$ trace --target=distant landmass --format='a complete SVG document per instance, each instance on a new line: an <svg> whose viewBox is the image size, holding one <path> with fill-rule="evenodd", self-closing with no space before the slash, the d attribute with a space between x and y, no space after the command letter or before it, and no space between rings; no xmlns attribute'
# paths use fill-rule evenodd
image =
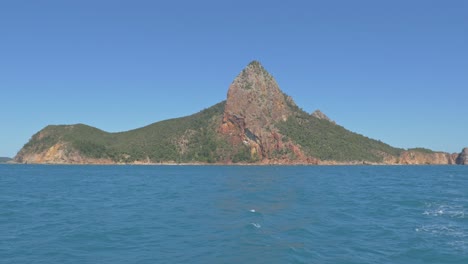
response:
<svg viewBox="0 0 468 264"><path fill-rule="evenodd" d="M0 157L0 163L5 163L11 161L12 161L12 159L7 157Z"/></svg>
<svg viewBox="0 0 468 264"><path fill-rule="evenodd" d="M208 163L225 164L237 163L242 164L468 164L468 149L453 154L420 148L406 150L393 147L380 141L352 132L337 124L319 110L309 114L297 106L292 98L282 92L274 79L259 62L253 61L235 78L228 90L227 100L187 117L177 118L159 122L127 132L109 133L83 124L67 125L50 125L35 134L16 156L13 161L20 163L85 164L137 164L172 163L204 164Z"/></svg>

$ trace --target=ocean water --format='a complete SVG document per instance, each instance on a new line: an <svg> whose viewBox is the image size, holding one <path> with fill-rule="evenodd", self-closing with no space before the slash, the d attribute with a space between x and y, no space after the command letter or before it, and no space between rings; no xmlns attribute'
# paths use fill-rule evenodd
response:
<svg viewBox="0 0 468 264"><path fill-rule="evenodd" d="M468 166L276 166L268 167L246 166L68 166L0 165L0 263L280 263L468 263Z"/></svg>

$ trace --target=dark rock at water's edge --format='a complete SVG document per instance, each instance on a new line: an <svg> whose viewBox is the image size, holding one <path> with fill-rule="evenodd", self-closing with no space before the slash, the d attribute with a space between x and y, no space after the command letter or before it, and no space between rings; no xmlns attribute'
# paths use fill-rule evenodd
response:
<svg viewBox="0 0 468 264"><path fill-rule="evenodd" d="M468 146L466 149L465 147L459 155L456 161L457 164L462 165L468 165Z"/></svg>
<svg viewBox="0 0 468 264"><path fill-rule="evenodd" d="M0 157L0 163L6 163L12 161L12 159L7 157Z"/></svg>

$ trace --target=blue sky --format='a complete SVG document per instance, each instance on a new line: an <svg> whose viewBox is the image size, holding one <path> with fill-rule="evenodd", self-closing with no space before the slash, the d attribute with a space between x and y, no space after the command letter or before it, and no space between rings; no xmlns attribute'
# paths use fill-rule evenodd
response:
<svg viewBox="0 0 468 264"><path fill-rule="evenodd" d="M252 60L259 60L276 79L284 92L292 96L300 107L309 112L319 108L336 122L351 130L402 148L421 147L458 153L468 142L468 117L467 113L468 79L468 1L393 0L389 1L243 1L124 1L112 0L50 1L0 1L0 156L14 156L33 134L49 124L85 123L110 132L124 131L169 118L191 114L225 99L229 85L239 72Z"/></svg>

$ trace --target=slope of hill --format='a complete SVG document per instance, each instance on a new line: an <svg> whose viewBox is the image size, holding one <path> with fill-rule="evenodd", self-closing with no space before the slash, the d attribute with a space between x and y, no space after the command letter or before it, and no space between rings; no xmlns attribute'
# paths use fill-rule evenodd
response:
<svg viewBox="0 0 468 264"><path fill-rule="evenodd" d="M221 119L225 103L223 102L191 116L161 121L142 128L120 133L109 133L83 124L71 125L48 126L34 135L30 141L23 147L15 158L16 162L25 163L132 163L136 162L147 163L172 162L213 162L219 160L218 149L222 150L225 144L222 138L217 135L216 130L217 121Z"/></svg>
<svg viewBox="0 0 468 264"><path fill-rule="evenodd" d="M6 163L12 160L11 158L5 157L0 157L0 163Z"/></svg>
<svg viewBox="0 0 468 264"><path fill-rule="evenodd" d="M21 163L77 163L82 164L95 163L100 164L123 163L222 163L297 164L371 163L394 164L454 164L456 160L463 160L455 154L437 153L424 149L403 150L349 131L333 122L321 112L307 113L298 107L291 98L283 93L274 79L259 62L253 61L235 78L228 90L227 100L193 115L159 122L134 130L117 133L109 133L83 124L54 126L48 126L34 135L15 157L15 161Z"/></svg>
<svg viewBox="0 0 468 264"><path fill-rule="evenodd" d="M332 160L340 162L351 161L383 162L387 158L399 156L404 150L395 148L386 144L349 131L342 127L324 119L319 119L302 111L298 110L295 115L289 118L286 122L278 123L281 133L300 145L308 155L316 157L322 160Z"/></svg>

